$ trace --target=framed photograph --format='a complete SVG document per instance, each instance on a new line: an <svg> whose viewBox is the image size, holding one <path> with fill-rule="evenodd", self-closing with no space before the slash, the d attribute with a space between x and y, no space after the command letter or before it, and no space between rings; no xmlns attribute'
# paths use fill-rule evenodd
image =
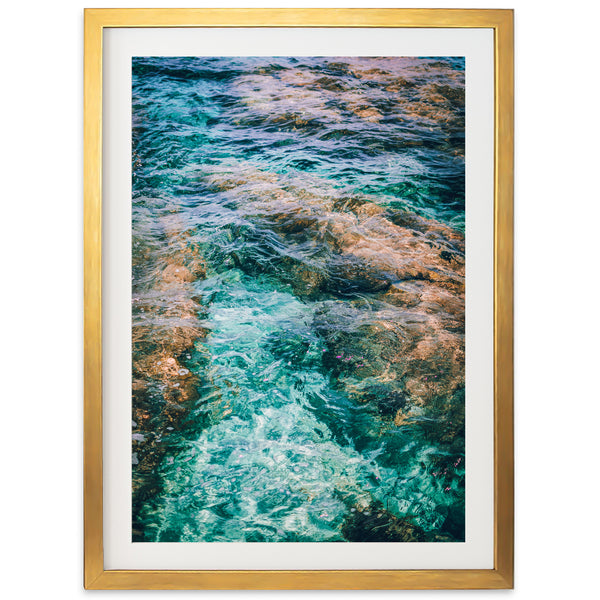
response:
<svg viewBox="0 0 600 600"><path fill-rule="evenodd" d="M84 202L85 298L84 581L87 589L402 589L511 588L513 581L513 16L510 10L322 9L86 9L85 18Z"/></svg>

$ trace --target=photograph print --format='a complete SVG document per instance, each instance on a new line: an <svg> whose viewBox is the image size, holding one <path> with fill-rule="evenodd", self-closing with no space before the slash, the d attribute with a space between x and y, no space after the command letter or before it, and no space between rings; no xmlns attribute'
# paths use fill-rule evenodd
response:
<svg viewBox="0 0 600 600"><path fill-rule="evenodd" d="M132 423L132 542L465 542L465 57L147 57L132 58Z"/></svg>

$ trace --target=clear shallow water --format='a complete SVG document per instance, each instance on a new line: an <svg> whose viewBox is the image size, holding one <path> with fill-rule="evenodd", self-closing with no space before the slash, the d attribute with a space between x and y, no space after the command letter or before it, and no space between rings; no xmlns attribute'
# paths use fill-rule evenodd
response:
<svg viewBox="0 0 600 600"><path fill-rule="evenodd" d="M242 59L140 58L133 63L133 320L134 324L133 441L133 520L135 541L451 541L464 537L464 364L461 360L464 331L463 228L464 224L464 65L461 59Z"/></svg>

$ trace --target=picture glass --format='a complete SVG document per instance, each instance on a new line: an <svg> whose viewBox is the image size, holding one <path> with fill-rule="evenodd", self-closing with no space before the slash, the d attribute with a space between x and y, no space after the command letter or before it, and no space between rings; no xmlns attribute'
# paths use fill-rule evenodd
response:
<svg viewBox="0 0 600 600"><path fill-rule="evenodd" d="M131 60L131 290L131 542L465 542L465 58L461 56L134 56Z"/></svg>

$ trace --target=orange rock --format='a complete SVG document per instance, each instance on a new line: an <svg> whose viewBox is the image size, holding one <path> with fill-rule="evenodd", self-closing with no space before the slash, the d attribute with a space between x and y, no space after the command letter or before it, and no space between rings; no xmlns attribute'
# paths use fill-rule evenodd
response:
<svg viewBox="0 0 600 600"><path fill-rule="evenodd" d="M168 283L179 281L191 282L195 279L194 277L188 268L180 264L171 263L163 270L162 275L163 280Z"/></svg>

